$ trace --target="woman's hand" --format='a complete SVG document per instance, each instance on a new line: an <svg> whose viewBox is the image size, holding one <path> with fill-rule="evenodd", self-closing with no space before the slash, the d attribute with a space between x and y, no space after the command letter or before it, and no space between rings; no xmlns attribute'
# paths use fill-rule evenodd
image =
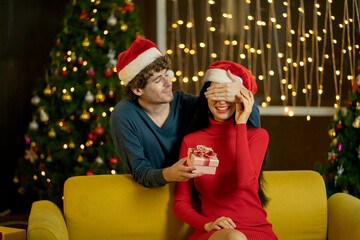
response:
<svg viewBox="0 0 360 240"><path fill-rule="evenodd" d="M209 98L214 101L215 101L238 102L239 100L236 96L243 90L247 90L242 83L242 80L238 77L234 75L228 70L227 72L227 76L231 79L232 82L224 83L214 83L209 87L205 93L206 98Z"/></svg>
<svg viewBox="0 0 360 240"><path fill-rule="evenodd" d="M254 102L254 97L250 90L245 89L240 91L240 94L237 95L237 97L241 101L236 103L235 120L237 124L246 124L249 117L252 111L252 109Z"/></svg>
<svg viewBox="0 0 360 240"><path fill-rule="evenodd" d="M234 229L236 226L232 219L227 217L221 217L212 222L206 223L204 226L205 231L209 232L209 231L213 230L228 229Z"/></svg>

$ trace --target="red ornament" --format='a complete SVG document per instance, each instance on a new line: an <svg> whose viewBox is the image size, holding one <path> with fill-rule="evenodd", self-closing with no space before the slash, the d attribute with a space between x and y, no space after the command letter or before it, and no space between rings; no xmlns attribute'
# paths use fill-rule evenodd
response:
<svg viewBox="0 0 360 240"><path fill-rule="evenodd" d="M103 45L104 41L100 36L97 36L94 41L95 41L95 44L99 45Z"/></svg>
<svg viewBox="0 0 360 240"><path fill-rule="evenodd" d="M66 71L62 71L61 74L61 76L67 76L68 75L68 71L64 70Z"/></svg>
<svg viewBox="0 0 360 240"><path fill-rule="evenodd" d="M337 123L335 127L337 131L340 131L342 128L342 124L341 123Z"/></svg>
<svg viewBox="0 0 360 240"><path fill-rule="evenodd" d="M104 75L106 78L110 78L113 74L114 72L109 68L105 70Z"/></svg>
<svg viewBox="0 0 360 240"><path fill-rule="evenodd" d="M83 9L80 15L80 19L90 20L89 19L88 14L89 13L84 10Z"/></svg>
<svg viewBox="0 0 360 240"><path fill-rule="evenodd" d="M332 162L336 161L337 158L335 154L331 156L331 160Z"/></svg>
<svg viewBox="0 0 360 240"><path fill-rule="evenodd" d="M90 169L86 172L86 175L90 176L88 175L94 175L93 171Z"/></svg>
<svg viewBox="0 0 360 240"><path fill-rule="evenodd" d="M349 107L350 106L354 105L353 104L353 103L350 99L348 102Z"/></svg>
<svg viewBox="0 0 360 240"><path fill-rule="evenodd" d="M95 141L96 141L96 140L98 136L97 135L93 133L89 133L88 136L88 140Z"/></svg>
<svg viewBox="0 0 360 240"><path fill-rule="evenodd" d="M84 61L81 56L80 58L79 56L78 63L79 65L83 65Z"/></svg>
<svg viewBox="0 0 360 240"><path fill-rule="evenodd" d="M134 5L132 4L125 4L122 8L121 10L125 13L128 12L133 12L134 10Z"/></svg>
<svg viewBox="0 0 360 240"><path fill-rule="evenodd" d="M110 89L108 97L111 99L115 98L114 97L114 92L111 90Z"/></svg>
<svg viewBox="0 0 360 240"><path fill-rule="evenodd" d="M104 135L105 131L106 130L102 127L100 126L98 126L94 128L94 134L99 137L102 137Z"/></svg>
<svg viewBox="0 0 360 240"><path fill-rule="evenodd" d="M35 146L31 149L36 153L40 152L39 151L39 147Z"/></svg>
<svg viewBox="0 0 360 240"><path fill-rule="evenodd" d="M118 160L116 156L114 156L110 158L109 161L109 162L111 166L118 163Z"/></svg>
<svg viewBox="0 0 360 240"><path fill-rule="evenodd" d="M57 39L56 44L54 45L59 46L60 44L60 39Z"/></svg>

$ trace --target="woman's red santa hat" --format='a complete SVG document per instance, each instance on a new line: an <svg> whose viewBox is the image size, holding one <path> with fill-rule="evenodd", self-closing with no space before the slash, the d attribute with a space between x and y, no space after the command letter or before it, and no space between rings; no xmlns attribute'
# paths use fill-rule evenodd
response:
<svg viewBox="0 0 360 240"><path fill-rule="evenodd" d="M126 85L132 80L146 67L163 55L156 45L150 40L140 38L135 40L129 48L125 51L119 54L118 59L116 66L117 71L119 79Z"/></svg>
<svg viewBox="0 0 360 240"><path fill-rule="evenodd" d="M230 83L233 81L229 77L227 73L228 71L232 75L234 79L236 79L241 82L244 86L254 94L256 93L257 89L257 85L255 80L253 76L250 71L241 65L230 61L218 61L211 64L208 68L204 77L204 82L210 81L220 83Z"/></svg>

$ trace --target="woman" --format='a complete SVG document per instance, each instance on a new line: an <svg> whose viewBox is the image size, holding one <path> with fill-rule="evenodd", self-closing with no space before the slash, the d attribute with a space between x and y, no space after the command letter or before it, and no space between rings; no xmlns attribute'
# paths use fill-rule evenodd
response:
<svg viewBox="0 0 360 240"><path fill-rule="evenodd" d="M211 240L224 239L272 240L277 238L272 230L272 226L266 219L266 212L263 208L258 192L259 188L259 179L268 142L268 135L265 129L257 128L247 128L247 124L254 102L253 95L257 89L255 81L250 72L241 65L226 61L219 61L210 65L205 77L205 83L199 97L194 120L190 128L190 133L184 137L182 144L179 158L187 157L188 148L194 148L198 145L203 145L212 148L217 155L219 162L215 175L206 175L183 182L176 183L174 198L174 212L177 217L195 228L195 233L188 239L207 239ZM245 87L238 96L240 102L234 103L219 101L214 101L206 98L205 93L208 88L218 83L231 82L228 74L236 75ZM197 194L201 202L201 209L196 212L191 203L193 192Z"/></svg>

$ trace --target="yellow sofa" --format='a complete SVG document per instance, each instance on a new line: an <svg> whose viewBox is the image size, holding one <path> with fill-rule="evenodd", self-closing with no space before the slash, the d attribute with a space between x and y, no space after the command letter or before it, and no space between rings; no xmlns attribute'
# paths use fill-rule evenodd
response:
<svg viewBox="0 0 360 240"><path fill-rule="evenodd" d="M66 182L64 188L64 213L53 203L45 200L34 202L30 213L27 234L28 240L123 240L142 240L146 239L157 240L169 240L186 239L194 229L182 222L174 216L172 206L172 195L174 184L169 184L160 188L146 188L135 182L130 175L98 175L96 176L82 176L69 178ZM272 200L266 209L268 213L268 219L273 225L273 229L280 240L351 240L360 239L360 200L345 193L339 193L332 196L327 200L323 178L316 172L312 171L265 171L264 176L267 182L265 191Z"/></svg>

